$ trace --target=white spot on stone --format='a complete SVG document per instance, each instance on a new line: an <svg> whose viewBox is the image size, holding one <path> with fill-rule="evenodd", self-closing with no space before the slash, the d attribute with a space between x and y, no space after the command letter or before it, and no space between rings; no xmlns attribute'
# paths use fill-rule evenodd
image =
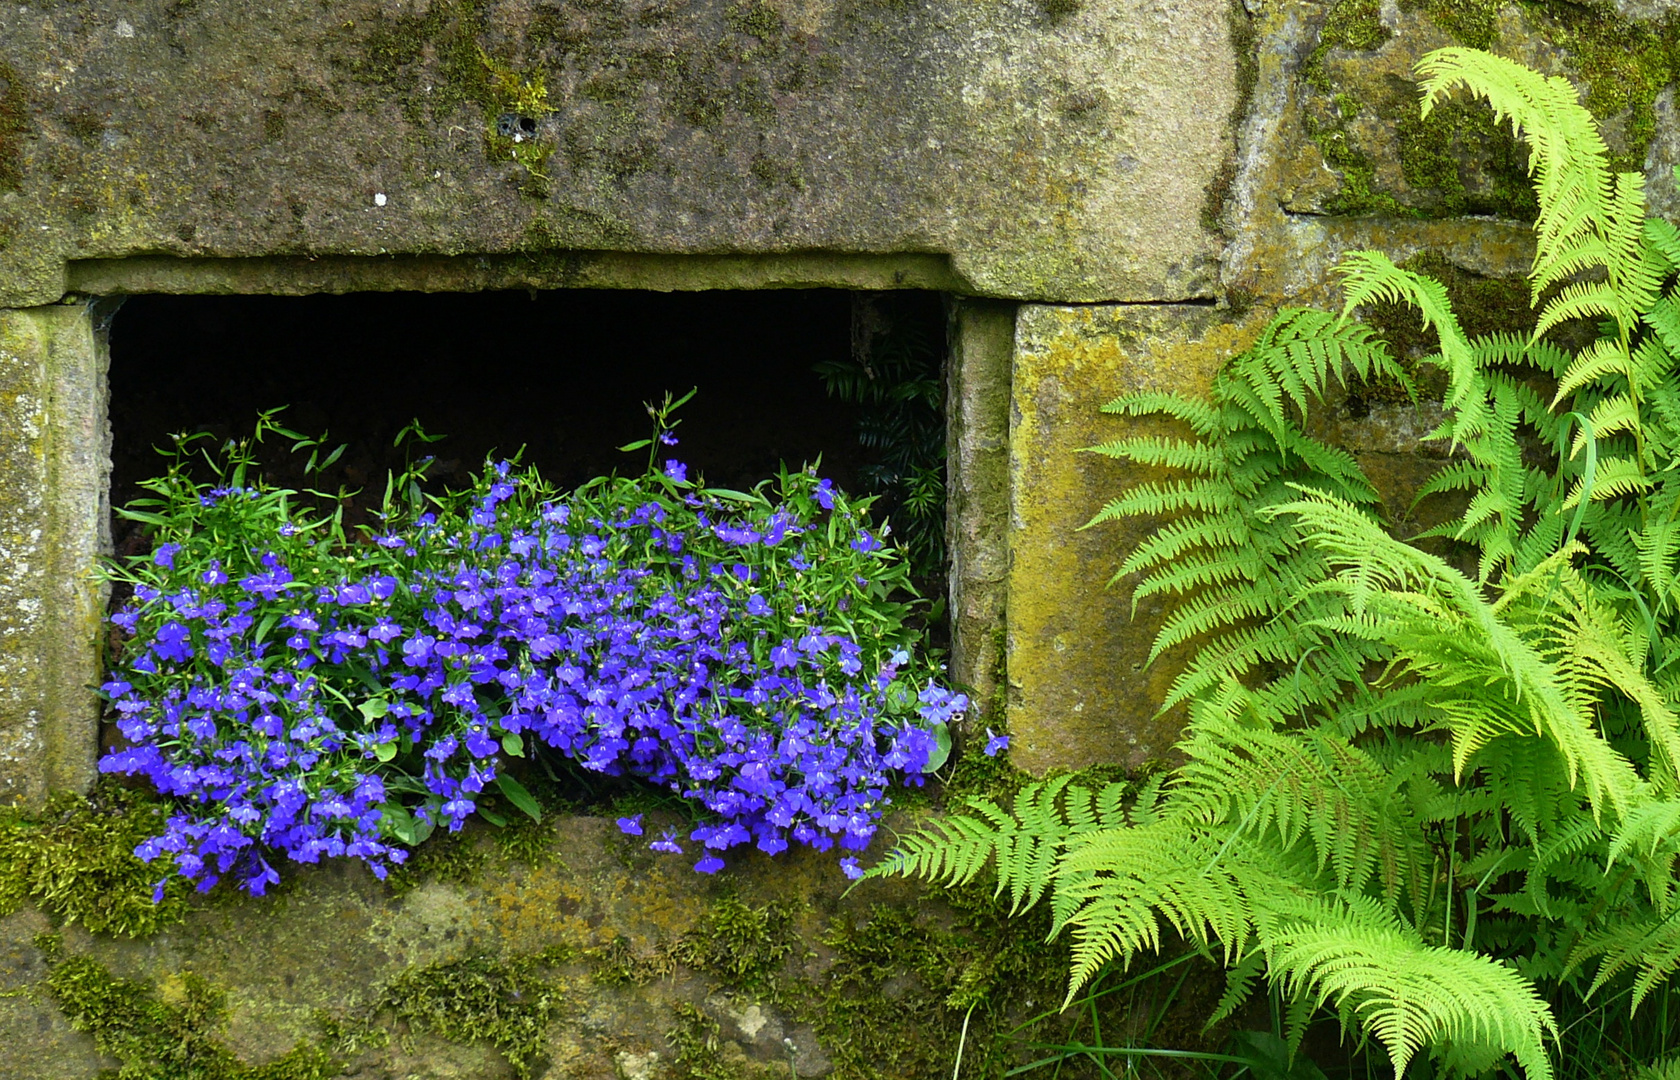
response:
<svg viewBox="0 0 1680 1080"><path fill-rule="evenodd" d="M132 38L136 35L134 26L124 19L118 19L115 30L116 35L121 38Z"/></svg>
<svg viewBox="0 0 1680 1080"><path fill-rule="evenodd" d="M386 194L379 192L373 196L374 205L377 207L384 207L388 200Z"/></svg>
<svg viewBox="0 0 1680 1080"><path fill-rule="evenodd" d="M758 1004L752 1004L737 1016L737 1023L740 1029L749 1039L756 1038L758 1033L769 1020Z"/></svg>
<svg viewBox="0 0 1680 1080"><path fill-rule="evenodd" d="M625 1080L652 1080L659 1060L659 1053L652 1051L642 1054L637 1054L626 1051L620 1051L615 1056L618 1074Z"/></svg>

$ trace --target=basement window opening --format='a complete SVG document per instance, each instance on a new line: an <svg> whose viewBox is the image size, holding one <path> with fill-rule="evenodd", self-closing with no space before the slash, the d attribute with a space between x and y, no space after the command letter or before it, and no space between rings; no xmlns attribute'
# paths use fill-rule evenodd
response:
<svg viewBox="0 0 1680 1080"><path fill-rule="evenodd" d="M740 489L820 458L820 472L853 494L881 492L875 516L914 546L920 591L934 600L944 595L943 486L945 317L939 293L800 290L671 293L572 290L457 294L392 293L292 296L143 295L127 298L111 328L112 504L119 507L143 494L139 482L162 471L171 434L206 431L217 441L247 435L260 412L283 405L286 426L347 449L324 475L308 478L283 444L264 448L264 475L289 486L347 491L346 521L361 525L383 493L388 470L402 470L405 452L392 441L412 420L445 439L431 446L433 483L459 489L487 458L517 453L559 488L569 489L599 474L638 472L647 458L615 449L651 434L645 402L698 389L679 414L678 445L667 451L713 486ZM148 541L137 524L117 516L112 533L117 554L142 553Z"/></svg>

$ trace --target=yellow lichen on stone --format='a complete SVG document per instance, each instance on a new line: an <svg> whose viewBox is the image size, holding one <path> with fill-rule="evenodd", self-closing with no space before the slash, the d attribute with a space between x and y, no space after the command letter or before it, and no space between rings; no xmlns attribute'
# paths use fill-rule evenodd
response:
<svg viewBox="0 0 1680 1080"><path fill-rule="evenodd" d="M1145 663L1160 615L1159 603L1146 604L1133 619L1127 584L1103 588L1133 542L1147 531L1147 521L1079 530L1109 500L1137 478L1106 459L1079 453L1085 447L1138 431L1137 424L1102 415L1101 406L1119 395L1144 391L1194 391L1205 387L1224 361L1251 343L1269 313L1254 309L1239 319L1210 306L1023 307L1017 325L1011 433L1011 506L1008 663L1011 754L1017 766L1033 773L1111 762L1137 766L1166 756L1177 738L1177 720L1155 715L1171 677L1171 661L1146 670Z"/></svg>

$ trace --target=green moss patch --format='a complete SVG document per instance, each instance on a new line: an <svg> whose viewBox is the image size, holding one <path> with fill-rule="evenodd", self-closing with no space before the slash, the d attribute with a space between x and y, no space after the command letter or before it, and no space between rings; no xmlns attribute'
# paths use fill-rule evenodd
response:
<svg viewBox="0 0 1680 1080"><path fill-rule="evenodd" d="M23 175L23 144L31 128L28 110L28 99L21 77L11 65L0 62L0 191L21 191Z"/></svg>
<svg viewBox="0 0 1680 1080"><path fill-rule="evenodd" d="M1613 169L1642 171L1648 145L1655 132L1654 99L1662 89L1680 79L1680 13L1671 12L1655 23L1637 22L1620 18L1613 9L1601 10L1553 0L1539 5L1547 37L1570 54L1589 90L1584 104L1601 121L1626 113L1626 122L1611 162Z"/></svg>
<svg viewBox="0 0 1680 1080"><path fill-rule="evenodd" d="M225 999L209 982L189 973L181 977L167 1001L151 986L115 977L104 967L88 957L65 957L58 938L46 935L36 942L48 958L49 970L44 987L75 1029L91 1034L99 1051L122 1062L118 1077L152 1080L320 1080L340 1074L340 1064L318 1047L303 1042L280 1059L258 1066L245 1065L214 1034L226 1018Z"/></svg>
<svg viewBox="0 0 1680 1080"><path fill-rule="evenodd" d="M1459 266L1437 251L1425 251L1401 263L1402 267L1442 282L1462 329L1472 339L1496 333L1529 334L1537 322L1537 314L1531 306L1526 279L1482 277ZM1440 348L1436 334L1422 325L1415 308L1404 304L1388 302L1371 305L1363 318L1390 346L1391 351L1418 385L1420 396L1438 398L1445 388L1438 368L1420 369L1418 361ZM1380 381L1365 384L1350 396L1350 405L1355 412L1374 402L1400 403L1410 399L1399 382Z"/></svg>
<svg viewBox="0 0 1680 1080"><path fill-rule="evenodd" d="M1367 51L1377 49L1391 37L1392 33L1380 20L1381 0L1338 0L1330 9L1320 30L1319 44L1301 68L1302 77L1311 84L1327 92L1332 88L1324 69L1324 59L1329 50L1337 48Z"/></svg>
<svg viewBox="0 0 1680 1080"><path fill-rule="evenodd" d="M1402 171L1409 186L1434 196L1433 213L1443 216L1483 214L1531 222L1538 214L1538 204L1527 169L1528 148L1513 135L1508 124L1497 123L1491 108L1481 101L1452 100L1438 105L1427 118L1418 116L1415 108L1401 115L1396 122Z"/></svg>
<svg viewBox="0 0 1680 1080"><path fill-rule="evenodd" d="M1488 49L1498 40L1498 14L1505 0L1399 0L1402 11L1424 11L1434 23L1464 44L1481 49Z"/></svg>
<svg viewBox="0 0 1680 1080"><path fill-rule="evenodd" d="M181 880L134 857L133 850L142 841L161 832L168 805L156 798L104 783L88 798L64 792L53 795L43 813L32 815L15 810L0 810L0 915L32 902L56 919L84 925L90 932L129 937L147 936L182 919L188 910L186 885ZM161 902L153 903L155 884L168 876Z"/></svg>
<svg viewBox="0 0 1680 1080"><path fill-rule="evenodd" d="M1481 103L1458 99L1442 102L1427 119L1419 117L1416 83L1396 77L1362 78L1357 64L1340 66L1334 78L1325 60L1329 49L1369 50L1381 46L1390 36L1379 20L1377 0L1339 0L1327 15L1318 47L1302 67L1301 78L1321 93L1307 104L1307 134L1319 147L1327 163L1344 175L1344 189L1324 204L1325 212L1351 216L1377 214L1436 218L1477 214L1532 221L1537 209L1527 172L1527 148ZM1588 5L1559 0L1516 0L1545 40L1564 52L1587 91L1586 104L1596 117L1609 122L1613 168L1640 171L1655 128L1654 100L1660 91L1680 78L1680 12L1645 23L1620 17L1609 5ZM1401 0L1402 11L1422 13L1462 44L1485 49L1498 44L1501 0ZM1388 192L1377 182L1377 161L1398 160L1408 190ZM1341 100L1352 100L1368 119L1360 124L1350 124Z"/></svg>
<svg viewBox="0 0 1680 1080"><path fill-rule="evenodd" d="M1455 99L1440 103L1427 118L1419 115L1417 88L1410 80L1394 77L1348 86L1325 75L1323 85L1331 92L1309 103L1303 121L1305 133L1316 143L1327 164L1342 173L1343 188L1324 203L1324 212L1349 216L1447 217L1477 214L1527 221L1537 216L1537 203L1527 169L1528 150L1506 124L1497 123L1485 102ZM1408 190L1401 194L1387 190L1378 182L1376 160L1389 155L1396 156Z"/></svg>
<svg viewBox="0 0 1680 1080"><path fill-rule="evenodd" d="M381 995L374 1012L387 1012L414 1030L430 1032L455 1043L489 1043L506 1056L519 1078L540 1074L546 1066L545 1037L549 1024L559 1016L566 1004L556 983L545 973L547 969L572 958L569 951L554 949L508 957L477 956L410 969L388 983Z"/></svg>
<svg viewBox="0 0 1680 1080"><path fill-rule="evenodd" d="M718 975L727 985L762 994L773 989L786 959L795 952L797 941L792 932L793 911L790 907L777 903L754 907L731 895L715 902L700 928L683 939L673 950L674 957L689 966Z"/></svg>

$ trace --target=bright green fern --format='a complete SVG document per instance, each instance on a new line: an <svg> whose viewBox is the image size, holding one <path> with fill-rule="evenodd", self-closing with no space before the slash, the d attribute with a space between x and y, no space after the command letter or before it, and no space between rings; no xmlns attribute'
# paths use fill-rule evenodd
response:
<svg viewBox="0 0 1680 1080"><path fill-rule="evenodd" d="M1091 449L1109 457L1172 471L1121 493L1092 519L1165 518L1121 563L1114 579L1135 578L1134 599L1160 595L1173 601L1151 659L1179 645L1194 652L1162 704L1188 709L1180 767L1145 790L1085 791L1063 779L1026 787L1008 811L982 800L909 838L877 870L964 883L991 869L1016 911L1047 898L1056 931L1072 938L1070 998L1105 965L1158 949L1169 933L1227 961L1230 983L1215 1018L1233 1013L1263 979L1285 1000L1292 1046L1318 1010L1380 1046L1397 1077L1425 1056L1438 1076L1552 1075L1553 1056L1573 1052L1556 1017L1583 1017L1599 1000L1667 1010L1680 944L1680 378L1680 228L1646 217L1641 176L1610 172L1605 144L1569 82L1472 49L1450 48L1420 62L1424 113L1458 90L1482 98L1528 142L1540 209L1531 284L1540 319L1534 334L1467 338L1441 284L1369 251L1346 257L1342 316L1287 309L1216 377L1207 395L1134 394L1106 407L1111 414L1165 419L1178 434L1129 437ZM1462 499L1463 512L1416 543L1386 529L1376 493L1352 457L1307 435L1307 414L1349 380L1400 376L1384 345L1351 317L1374 301L1410 304L1435 336L1446 387L1437 438L1449 457L1420 495ZM1662 1029L1645 1062L1673 1054Z"/></svg>

